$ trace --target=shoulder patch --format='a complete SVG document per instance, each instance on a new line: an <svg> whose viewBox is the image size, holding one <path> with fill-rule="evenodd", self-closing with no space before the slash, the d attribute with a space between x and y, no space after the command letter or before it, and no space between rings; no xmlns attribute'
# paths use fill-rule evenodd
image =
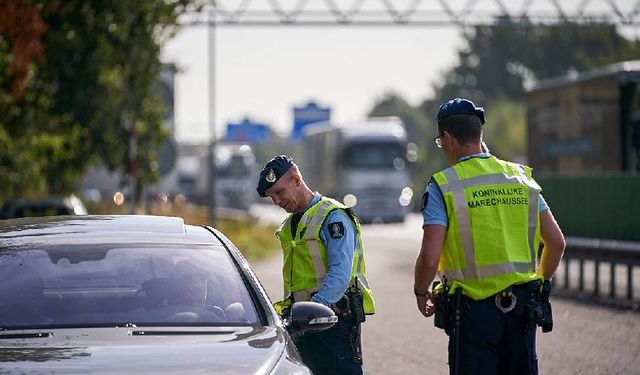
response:
<svg viewBox="0 0 640 375"><path fill-rule="evenodd" d="M330 236L335 239L336 238L342 238L344 235L344 227L342 222L333 222L328 225L328 228Z"/></svg>

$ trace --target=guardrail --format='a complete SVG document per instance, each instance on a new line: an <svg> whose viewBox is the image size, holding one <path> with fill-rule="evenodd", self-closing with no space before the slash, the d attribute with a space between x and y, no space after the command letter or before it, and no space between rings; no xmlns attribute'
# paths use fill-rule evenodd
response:
<svg viewBox="0 0 640 375"><path fill-rule="evenodd" d="M567 246L562 262L553 280L554 288L554 294L574 298L582 299L613 306L638 310L640 306L640 294L636 292L640 285L640 242L594 239L578 237L566 237Z"/></svg>

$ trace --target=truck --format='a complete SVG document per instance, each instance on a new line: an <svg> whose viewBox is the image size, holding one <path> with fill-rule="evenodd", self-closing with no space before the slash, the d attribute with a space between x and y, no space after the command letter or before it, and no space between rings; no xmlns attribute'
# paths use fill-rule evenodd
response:
<svg viewBox="0 0 640 375"><path fill-rule="evenodd" d="M301 164L305 180L312 189L316 189L324 195L334 198L353 208L362 223L383 222L403 222L413 198L413 192L410 186L410 170L407 159L407 135L401 120L395 117L384 117L339 124L324 122L309 125L304 129L300 153L302 160Z"/></svg>
<svg viewBox="0 0 640 375"><path fill-rule="evenodd" d="M527 93L528 163L539 172L563 173L640 171L640 85L640 60L619 63L596 69L582 72L573 72L565 76L542 81Z"/></svg>
<svg viewBox="0 0 640 375"><path fill-rule="evenodd" d="M251 146L247 144L220 143L216 145L216 150L215 154L216 158L215 191L215 199L217 207L223 207L237 209L245 211L249 210L251 204L256 201L255 180L258 173L258 169L255 156Z"/></svg>
<svg viewBox="0 0 640 375"><path fill-rule="evenodd" d="M215 144L215 172L214 179L215 203L217 207L228 208L247 211L256 200L253 187L258 170L255 155L252 148L249 144L235 143L220 143ZM185 163L181 163L181 159L178 160L178 166L184 165L180 170L178 179L180 191L188 197L190 201L194 201L201 204L207 204L209 188L209 158L208 145L202 144L192 150L189 158L183 156Z"/></svg>

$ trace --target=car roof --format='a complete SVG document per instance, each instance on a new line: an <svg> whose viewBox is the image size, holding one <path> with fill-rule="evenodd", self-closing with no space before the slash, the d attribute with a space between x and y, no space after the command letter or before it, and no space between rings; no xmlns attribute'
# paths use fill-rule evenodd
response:
<svg viewBox="0 0 640 375"><path fill-rule="evenodd" d="M88 215L84 216L68 216L34 217L4 220L0 220L0 240L6 244L47 242L64 243L92 242L115 243L121 243L134 240L138 242L143 240L148 243L196 243L222 245L219 239L204 227L185 224L182 218L176 217L141 215Z"/></svg>

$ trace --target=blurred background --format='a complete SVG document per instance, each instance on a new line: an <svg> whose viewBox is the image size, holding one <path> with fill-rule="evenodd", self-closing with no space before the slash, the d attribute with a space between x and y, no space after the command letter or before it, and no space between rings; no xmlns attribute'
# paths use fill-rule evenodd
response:
<svg viewBox="0 0 640 375"><path fill-rule="evenodd" d="M638 241L640 144L640 62L640 3L633 1L447 1L391 0L340 2L328 0L255 0L251 1L157 0L114 2L3 0L0 4L0 189L3 217L72 213L166 213L178 208L182 217L194 212L192 222L215 222L218 211L247 212L258 200L254 190L258 170L272 155L284 153L294 156L313 188L353 206L365 222L399 222L417 208L430 174L445 167L447 162L430 140L437 135L434 119L439 104L454 97L467 97L488 111L485 140L496 156L532 165L562 227L568 235Z"/></svg>
<svg viewBox="0 0 640 375"><path fill-rule="evenodd" d="M640 234L640 0L351 0L149 0L127 1L48 0L0 0L0 218L49 215L116 214L180 215L188 224L214 224L243 251L274 300L281 296L281 259L273 232L286 213L255 194L258 171L275 154L290 154L295 158L311 188L353 207L362 220L368 270L379 307L364 335L367 373L422 374L428 364L436 374L446 372L446 337L418 314L411 289L413 269L422 233L421 198L430 176L448 164L432 140L437 135L435 117L439 104L456 97L466 97L487 110L484 140L497 157L530 165L567 239L567 248L553 283L554 303L555 334L539 336L542 374L632 374L640 367Z"/></svg>

